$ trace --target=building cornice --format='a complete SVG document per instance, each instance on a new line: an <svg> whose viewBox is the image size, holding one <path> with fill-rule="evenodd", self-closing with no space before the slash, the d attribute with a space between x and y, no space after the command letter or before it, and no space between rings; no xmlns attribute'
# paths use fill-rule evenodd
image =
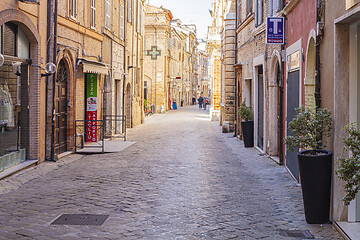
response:
<svg viewBox="0 0 360 240"><path fill-rule="evenodd" d="M300 0L291 0L284 8L281 12L284 16L287 16L295 7Z"/></svg>
<svg viewBox="0 0 360 240"><path fill-rule="evenodd" d="M238 33L251 23L254 19L255 15L254 13L251 13L237 28L236 32Z"/></svg>
<svg viewBox="0 0 360 240"><path fill-rule="evenodd" d="M261 25L254 29L252 31L253 36L256 36L262 33L263 32L265 32L266 28L266 22L264 21Z"/></svg>

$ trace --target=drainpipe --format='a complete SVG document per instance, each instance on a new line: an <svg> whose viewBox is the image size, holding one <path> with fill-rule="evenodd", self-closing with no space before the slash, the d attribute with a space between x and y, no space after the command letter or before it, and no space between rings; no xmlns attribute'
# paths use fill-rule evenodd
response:
<svg viewBox="0 0 360 240"><path fill-rule="evenodd" d="M237 96L238 92L238 71L239 70L235 69L235 95L234 99L235 103L235 116L234 133L234 137L236 137L237 136L238 126L237 118L238 114L237 115L238 104L238 100ZM237 35L238 17L238 6L237 1L240 1L238 0L236 1L235 2L235 66L237 63L237 47L238 43Z"/></svg>
<svg viewBox="0 0 360 240"><path fill-rule="evenodd" d="M134 75L135 70L134 63L134 49L135 29L137 26L137 14L136 16L134 15L138 12L134 10L138 7L136 6L134 6L134 2L137 4L137 1L132 1L131 0L132 8L133 11L132 18L133 31L132 38L132 45L131 60L133 69L132 72L132 76L131 95L131 100L130 104L131 108L130 111L131 119L130 126L133 127L133 105L135 89L134 86L134 81L135 73ZM135 18L136 20L136 25L135 22Z"/></svg>
<svg viewBox="0 0 360 240"><path fill-rule="evenodd" d="M156 96L157 88L157 78L156 80L157 75L156 77L157 71L157 58L155 61L155 70L154 79L155 85L154 83L155 87L155 92L154 90L155 96L155 107L154 111L156 112L156 107L157 103L156 99L157 100ZM157 46L157 29L153 24L153 27L155 31L155 46ZM157 18L157 13L156 16Z"/></svg>
<svg viewBox="0 0 360 240"><path fill-rule="evenodd" d="M51 161L56 162L55 157L55 148L54 143L55 145L55 138L54 140L55 134L55 91L56 77L54 74L52 77L53 82L52 85L53 85L52 92L52 124L51 143ZM53 48L54 46L53 55L53 61L56 65L57 49L57 18L58 0L55 0L54 13L54 23L53 27L54 29L54 43Z"/></svg>
<svg viewBox="0 0 360 240"><path fill-rule="evenodd" d="M53 24L53 18L54 4L53 0L48 0L47 3L47 62L50 62L53 56L53 49L51 46L51 38L53 37L54 33L54 28L52 28ZM49 121L48 116L48 115L51 110L48 109L49 105L48 106L48 101L50 92L48 91L50 84L51 78L55 76L53 75L51 76L47 76L46 83L46 100L47 98L46 105L46 125L48 130ZM46 145L46 150L48 150L48 140L50 140L52 145L52 142L49 138L46 130L47 133L45 135L46 141L45 139ZM46 159L51 161L52 157L52 154L50 154L50 159ZM50 138L51 138L52 134L50 134Z"/></svg>
<svg viewBox="0 0 360 240"><path fill-rule="evenodd" d="M278 84L280 93L279 94L279 121L278 125L280 134L279 138L279 163L280 165L284 165L284 101L284 83L286 62L284 62L282 58L281 61L281 65L282 65L281 69L279 64L280 72L280 79L278 79ZM287 19L285 15L281 16L284 17L284 34L287 32L285 30L286 26L285 21ZM283 45L281 45L281 49L282 53L284 52L286 42ZM286 41L286 38L284 35L285 41ZM284 58L287 56L281 56ZM286 55L284 54L282 54L282 55Z"/></svg>
<svg viewBox="0 0 360 240"><path fill-rule="evenodd" d="M127 7L127 1L124 1L124 27L123 31L124 41L123 62L123 70L125 74L126 68L126 36L127 14L128 16ZM125 115L125 90L126 80L126 76L127 75L123 74L123 87L122 106L122 112L123 118ZM126 120L123 124L123 134L126 130Z"/></svg>
<svg viewBox="0 0 360 240"><path fill-rule="evenodd" d="M316 61L315 70L315 91L314 95L315 97L316 109L320 108L321 106L321 95L320 88L321 84L320 65L320 51L321 33L322 29L319 28L322 24L321 20L321 16L322 0L318 0L317 3L317 9L316 7L317 12L316 21L318 30L316 38L316 46L315 44L316 49L316 53L315 57Z"/></svg>

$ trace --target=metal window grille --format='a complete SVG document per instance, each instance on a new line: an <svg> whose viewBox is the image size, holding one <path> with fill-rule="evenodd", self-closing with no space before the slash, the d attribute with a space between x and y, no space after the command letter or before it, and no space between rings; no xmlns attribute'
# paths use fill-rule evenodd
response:
<svg viewBox="0 0 360 240"><path fill-rule="evenodd" d="M77 6L76 0L70 0L69 5L69 14L71 18L76 19L76 14L77 16L76 11L76 4Z"/></svg>
<svg viewBox="0 0 360 240"><path fill-rule="evenodd" d="M123 41L124 37L124 5L121 5L120 8L120 37Z"/></svg>
<svg viewBox="0 0 360 240"><path fill-rule="evenodd" d="M96 0L90 0L90 27L95 28L96 26Z"/></svg>
<svg viewBox="0 0 360 240"><path fill-rule="evenodd" d="M111 5L110 0L106 0L105 3L105 27L109 29L110 29L110 13Z"/></svg>

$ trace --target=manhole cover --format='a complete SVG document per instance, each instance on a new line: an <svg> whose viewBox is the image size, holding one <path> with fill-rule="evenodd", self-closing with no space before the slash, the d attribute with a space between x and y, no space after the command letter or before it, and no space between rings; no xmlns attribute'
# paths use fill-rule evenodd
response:
<svg viewBox="0 0 360 240"><path fill-rule="evenodd" d="M50 224L55 225L102 225L106 220L109 216L110 215L103 215L85 214L64 214L59 217L53 222Z"/></svg>
<svg viewBox="0 0 360 240"><path fill-rule="evenodd" d="M308 230L304 231L298 230L280 230L280 235L287 237L302 238L310 239L314 239L314 237Z"/></svg>

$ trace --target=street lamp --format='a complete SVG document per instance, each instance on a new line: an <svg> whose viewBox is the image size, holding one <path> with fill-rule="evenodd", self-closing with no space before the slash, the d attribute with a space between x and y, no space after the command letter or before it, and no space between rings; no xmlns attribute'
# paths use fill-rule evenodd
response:
<svg viewBox="0 0 360 240"><path fill-rule="evenodd" d="M4 57L0 52L0 68L4 63Z"/></svg>

